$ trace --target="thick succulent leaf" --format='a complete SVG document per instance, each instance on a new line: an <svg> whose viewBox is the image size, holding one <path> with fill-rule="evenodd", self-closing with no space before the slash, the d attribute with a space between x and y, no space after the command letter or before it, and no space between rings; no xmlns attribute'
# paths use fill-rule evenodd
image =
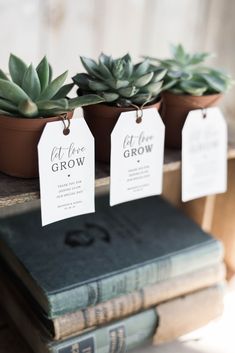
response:
<svg viewBox="0 0 235 353"><path fill-rule="evenodd" d="M12 54L11 53L9 60L9 71L13 82L20 86L21 86L23 79L25 73L27 69L27 65L25 64L23 60L22 60L18 57Z"/></svg>
<svg viewBox="0 0 235 353"><path fill-rule="evenodd" d="M167 73L167 69L161 68L163 69L160 69L156 71L154 71L154 75L152 81L153 82L161 81L166 75Z"/></svg>
<svg viewBox="0 0 235 353"><path fill-rule="evenodd" d="M107 66L101 61L99 61L99 65L98 68L100 73L103 77L103 79L111 79L113 78L112 74Z"/></svg>
<svg viewBox="0 0 235 353"><path fill-rule="evenodd" d="M88 86L92 91L104 91L109 89L109 86L108 86L102 82L96 81L89 81Z"/></svg>
<svg viewBox="0 0 235 353"><path fill-rule="evenodd" d="M151 94L138 94L134 97L132 97L132 102L136 104L143 104L149 102L151 98Z"/></svg>
<svg viewBox="0 0 235 353"><path fill-rule="evenodd" d="M163 81L159 81L161 82L152 82L145 86L141 91L142 92L151 93L153 95L157 95L161 92L162 84L163 86Z"/></svg>
<svg viewBox="0 0 235 353"><path fill-rule="evenodd" d="M196 53L192 55L190 60L189 64L194 65L200 64L200 63L204 62L207 58L212 56L212 54L210 53L204 52L202 53Z"/></svg>
<svg viewBox="0 0 235 353"><path fill-rule="evenodd" d="M33 66L32 63L25 72L22 83L22 88L28 95L32 100L36 100L39 96L41 91L41 88L39 78L37 72Z"/></svg>
<svg viewBox="0 0 235 353"><path fill-rule="evenodd" d="M189 72L184 72L186 71L182 72L181 77L182 80L191 80L193 78L193 74Z"/></svg>
<svg viewBox="0 0 235 353"><path fill-rule="evenodd" d="M165 91L170 89L178 83L178 80L173 80L169 81L165 81L161 89L161 91Z"/></svg>
<svg viewBox="0 0 235 353"><path fill-rule="evenodd" d="M65 109L48 109L46 110L39 110L38 112L38 116L46 118L47 117L57 117L71 111L71 109L63 110Z"/></svg>
<svg viewBox="0 0 235 353"><path fill-rule="evenodd" d="M106 80L106 82L110 87L114 89L118 89L126 87L129 85L129 81L125 80Z"/></svg>
<svg viewBox="0 0 235 353"><path fill-rule="evenodd" d="M139 90L134 86L129 87L125 88L119 89L118 93L119 92L121 96L128 98L134 96Z"/></svg>
<svg viewBox="0 0 235 353"><path fill-rule="evenodd" d="M41 87L41 91L44 91L47 86L48 86L49 80L49 73L50 69L49 68L49 64L47 60L46 56L45 56L38 65L36 69L40 82Z"/></svg>
<svg viewBox="0 0 235 353"><path fill-rule="evenodd" d="M0 109L7 111L10 113L13 112L17 113L18 111L18 110L17 106L10 102L4 99L0 98Z"/></svg>
<svg viewBox="0 0 235 353"><path fill-rule="evenodd" d="M112 70L113 76L117 79L121 79L123 77L124 73L125 64L126 64L124 60L120 59L116 59L115 61L114 59Z"/></svg>
<svg viewBox="0 0 235 353"><path fill-rule="evenodd" d="M138 77L137 78L144 75L145 74L146 74L150 64L148 59L147 59L142 62L138 64L134 65L134 71L133 73L134 77Z"/></svg>
<svg viewBox="0 0 235 353"><path fill-rule="evenodd" d="M115 106L120 107L130 107L132 105L132 101L126 98L124 98L120 97L115 103Z"/></svg>
<svg viewBox="0 0 235 353"><path fill-rule="evenodd" d="M2 115L6 115L11 116L16 114L13 113L9 113L9 112L4 110L0 108L0 114Z"/></svg>
<svg viewBox="0 0 235 353"><path fill-rule="evenodd" d="M72 89L74 85L73 83L69 83L71 84L67 84L63 86L62 86L53 98L53 100L57 99L66 98L66 97Z"/></svg>
<svg viewBox="0 0 235 353"><path fill-rule="evenodd" d="M69 106L69 109L72 110L78 107L82 107L83 106L96 104L104 102L104 98L101 97L97 95L92 94L88 94L88 95L81 96L71 99L70 98L68 102Z"/></svg>
<svg viewBox="0 0 235 353"><path fill-rule="evenodd" d="M185 91L181 89L183 88L176 87L172 87L174 88L169 89L170 92L175 94L180 95L187 93L188 92L183 92Z"/></svg>
<svg viewBox="0 0 235 353"><path fill-rule="evenodd" d="M131 62L132 61L131 57L129 53L125 54L122 58L122 60L124 60L126 62Z"/></svg>
<svg viewBox="0 0 235 353"><path fill-rule="evenodd" d="M204 91L205 93L207 89L207 85L203 85L197 82L189 81L182 81L180 84L181 89L183 89L183 91L191 95L199 96L203 95Z"/></svg>
<svg viewBox="0 0 235 353"><path fill-rule="evenodd" d="M182 45L180 44L176 45L171 45L171 51L173 56L179 63L183 63L183 65L186 61L186 54Z"/></svg>
<svg viewBox="0 0 235 353"><path fill-rule="evenodd" d="M103 77L100 73L99 75L99 67L95 61L89 58L84 57L80 57L82 63L84 67L88 73L89 74L94 77L96 77L100 79L103 79Z"/></svg>
<svg viewBox="0 0 235 353"><path fill-rule="evenodd" d="M227 87L227 85L226 80L225 80L221 77L218 76L220 75L214 75L205 74L201 75L207 83L209 87L216 91L217 92L222 92L226 91Z"/></svg>
<svg viewBox="0 0 235 353"><path fill-rule="evenodd" d="M138 78L134 81L135 86L138 87L142 87L146 85L152 80L154 74L155 73L151 72L149 73L148 73Z"/></svg>
<svg viewBox="0 0 235 353"><path fill-rule="evenodd" d="M53 74L53 70L51 65L49 63L49 84L52 80Z"/></svg>
<svg viewBox="0 0 235 353"><path fill-rule="evenodd" d="M9 79L5 73L4 74L3 70L0 69L0 79L9 80Z"/></svg>
<svg viewBox="0 0 235 353"><path fill-rule="evenodd" d="M168 71L167 76L172 79L180 79L181 75L182 75L182 71L180 70L170 70L172 71Z"/></svg>
<svg viewBox="0 0 235 353"><path fill-rule="evenodd" d="M179 63L174 59L163 59L165 60L159 59L155 59L158 60L161 65L162 66L168 69L172 69L172 70L180 68L179 67Z"/></svg>
<svg viewBox="0 0 235 353"><path fill-rule="evenodd" d="M112 59L112 57L110 56L108 56L103 53L101 53L99 57L99 62L102 62L107 68L111 69Z"/></svg>
<svg viewBox="0 0 235 353"><path fill-rule="evenodd" d="M85 88L85 90L89 89L89 80L90 76L88 74L84 73L81 73L76 75L72 78L73 80L80 88L84 90Z"/></svg>
<svg viewBox="0 0 235 353"><path fill-rule="evenodd" d="M41 101L37 102L38 109L41 110L61 110L67 111L69 108L68 99L64 98L60 99L54 100L49 100Z"/></svg>
<svg viewBox="0 0 235 353"><path fill-rule="evenodd" d="M111 102L115 101L119 98L119 94L112 92L114 93L108 93L110 92L104 93L106 92L102 93L102 97L103 97L105 102Z"/></svg>
<svg viewBox="0 0 235 353"><path fill-rule="evenodd" d="M125 80L117 80L115 84L116 88L116 89L120 90L118 89L123 88L128 87L129 83L129 81Z"/></svg>
<svg viewBox="0 0 235 353"><path fill-rule="evenodd" d="M28 117L33 117L37 116L38 112L38 108L36 104L29 99L28 99L20 102L18 106L19 111L23 116Z"/></svg>
<svg viewBox="0 0 235 353"><path fill-rule="evenodd" d="M128 79L130 78L133 73L133 70L134 66L132 62L133 61L126 61L124 69L123 78Z"/></svg>
<svg viewBox="0 0 235 353"><path fill-rule="evenodd" d="M66 71L51 82L47 87L41 94L39 98L41 99L39 100L49 100L53 98L57 93L63 85L67 77L68 71Z"/></svg>
<svg viewBox="0 0 235 353"><path fill-rule="evenodd" d="M19 104L22 100L26 100L30 98L29 97L18 85L13 82L1 79L0 80L0 97L6 99L11 102L17 104Z"/></svg>

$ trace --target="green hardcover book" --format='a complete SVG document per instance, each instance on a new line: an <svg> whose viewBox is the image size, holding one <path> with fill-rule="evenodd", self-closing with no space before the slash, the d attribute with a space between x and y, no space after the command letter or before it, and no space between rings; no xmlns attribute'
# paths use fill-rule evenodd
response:
<svg viewBox="0 0 235 353"><path fill-rule="evenodd" d="M221 315L223 308L223 302L224 288L223 283L206 288L171 300L163 303L152 309L147 310L110 325L88 331L78 336L58 341L54 341L48 337L39 322L32 307L28 305L21 293L15 290L3 276L1 282L0 300L6 310L14 323L35 353L123 353L140 345L152 338L155 344L163 343L169 341L198 328Z"/></svg>
<svg viewBox="0 0 235 353"><path fill-rule="evenodd" d="M31 347L35 353L123 353L130 349L137 347L153 336L156 330L158 322L158 317L155 309L150 309L107 326L92 330L87 330L87 332L59 341L55 341L49 337L47 332L38 320L36 313L19 291L18 291L5 279L5 275L1 275L1 286L0 299L13 322Z"/></svg>
<svg viewBox="0 0 235 353"><path fill-rule="evenodd" d="M132 292L146 286L203 268L220 262L223 256L223 251L221 243L205 233L193 222L175 208L159 197L152 197L116 206L112 208L108 207L108 197L102 197L97 200L96 213L71 219L42 228L40 221L40 212L33 212L8 218L0 222L0 256L5 264L17 277L19 281L30 294L33 302L38 304L46 316L52 318Z"/></svg>

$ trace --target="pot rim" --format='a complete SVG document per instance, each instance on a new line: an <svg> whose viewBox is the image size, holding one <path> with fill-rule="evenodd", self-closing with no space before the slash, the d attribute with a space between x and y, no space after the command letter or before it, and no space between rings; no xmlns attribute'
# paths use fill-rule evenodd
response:
<svg viewBox="0 0 235 353"><path fill-rule="evenodd" d="M9 115L1 115L0 113L0 129L3 128L4 130L19 131L40 131L46 124L50 122L58 121L62 118L59 115L45 118L41 117L33 118L17 117ZM70 119L72 118L73 114L73 112L69 112L68 117Z"/></svg>
<svg viewBox="0 0 235 353"><path fill-rule="evenodd" d="M96 108L98 106L100 107L113 109L118 111L122 111L126 110L131 111L137 109L131 106L129 107L119 107L110 105L106 103L96 103L98 104L89 105L82 107L82 109L91 108ZM143 107L143 109L145 109L159 104L160 105L162 101L162 97L161 96L156 99Z"/></svg>
<svg viewBox="0 0 235 353"><path fill-rule="evenodd" d="M166 95L183 98L188 98L201 99L205 99L211 97L219 96L223 96L224 93L222 92L214 93L210 94L206 94L199 96L192 95L188 94L177 94L170 91L166 91L161 93L164 95L162 96Z"/></svg>

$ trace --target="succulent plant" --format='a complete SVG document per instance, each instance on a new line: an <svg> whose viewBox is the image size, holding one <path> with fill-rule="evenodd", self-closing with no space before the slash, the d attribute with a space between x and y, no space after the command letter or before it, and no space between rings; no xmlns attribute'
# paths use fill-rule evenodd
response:
<svg viewBox="0 0 235 353"><path fill-rule="evenodd" d="M83 57L80 58L83 65L87 72L88 73L80 73L73 77L74 82L79 86L78 95L80 96L90 93L94 93L103 97L106 103L117 106L126 107L132 104L141 105L145 103L154 101L158 96L161 91L163 81L162 81L167 71L166 69L154 65L147 59L137 64L133 64L130 54L127 54L120 58L115 59L102 53L99 57L97 62L89 58Z"/></svg>
<svg viewBox="0 0 235 353"><path fill-rule="evenodd" d="M162 88L176 94L186 94L198 96L224 92L230 87L233 82L230 76L221 71L201 64L212 54L204 52L192 54L187 53L181 44L171 46L172 58L163 60L156 58L149 58L152 62L156 62L168 70L164 80L164 84Z"/></svg>
<svg viewBox="0 0 235 353"><path fill-rule="evenodd" d="M28 118L54 116L71 111L80 106L98 103L103 101L103 99L96 95L86 95L82 97L77 97L70 99L66 98L74 84L72 83L64 85L67 75L67 71L56 78L52 80L52 70L51 66L48 62L46 57L44 57L35 69L32 64L28 66L19 58L11 53L9 60L9 77L0 69L0 114L13 116L30 117Z"/></svg>

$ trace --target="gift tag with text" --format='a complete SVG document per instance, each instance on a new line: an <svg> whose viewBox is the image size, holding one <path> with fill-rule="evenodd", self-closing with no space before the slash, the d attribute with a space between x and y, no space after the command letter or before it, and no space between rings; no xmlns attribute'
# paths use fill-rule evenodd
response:
<svg viewBox="0 0 235 353"><path fill-rule="evenodd" d="M112 206L116 204L150 196L161 194L162 190L162 179L163 167L164 145L165 127L157 110L153 108L140 111L135 111L125 112L121 114L111 134L111 156L110 179L110 205ZM139 113L142 113L142 118L137 118Z"/></svg>
<svg viewBox="0 0 235 353"><path fill-rule="evenodd" d="M196 110L190 111L187 118L182 131L182 200L186 201L213 194L222 193L226 191L227 187L227 125L221 111L218 108L215 107L204 110Z"/></svg>
<svg viewBox="0 0 235 353"><path fill-rule="evenodd" d="M69 128L65 129L63 121L52 122L47 124L44 130L38 145L39 172L40 182L41 212L43 226L54 222L82 214L94 212L95 182L94 155L94 139L84 119L82 118L71 118ZM64 124L68 124L67 119Z"/></svg>

